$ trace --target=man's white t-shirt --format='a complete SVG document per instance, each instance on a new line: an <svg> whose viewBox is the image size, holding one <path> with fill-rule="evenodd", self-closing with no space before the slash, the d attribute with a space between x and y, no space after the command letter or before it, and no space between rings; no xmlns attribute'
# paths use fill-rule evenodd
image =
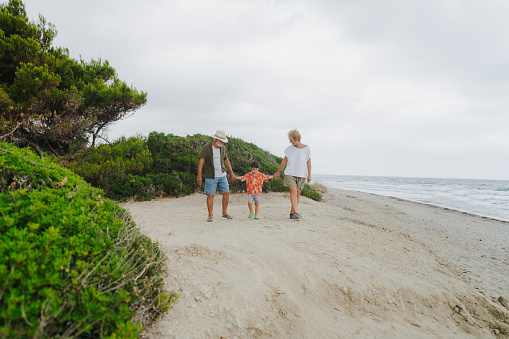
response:
<svg viewBox="0 0 509 339"><path fill-rule="evenodd" d="M309 146L299 149L292 145L285 149L284 153L288 160L286 167L284 171L285 175L289 175L297 177L307 178L308 174L307 162L311 156L310 148Z"/></svg>
<svg viewBox="0 0 509 339"><path fill-rule="evenodd" d="M221 154L220 149L216 149L213 145L212 147L213 153L213 161L215 173L215 178L218 178L226 175L226 173L224 172L222 172L221 159Z"/></svg>

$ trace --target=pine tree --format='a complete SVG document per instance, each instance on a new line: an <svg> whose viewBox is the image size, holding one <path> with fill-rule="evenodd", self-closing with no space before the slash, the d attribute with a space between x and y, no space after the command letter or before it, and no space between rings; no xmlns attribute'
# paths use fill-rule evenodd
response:
<svg viewBox="0 0 509 339"><path fill-rule="evenodd" d="M67 154L90 140L93 145L107 126L130 115L137 109L146 103L146 93L138 91L119 80L115 70L107 61L95 60L87 61L70 59L68 49L51 46L57 33L56 28L40 15L37 23L30 21L27 16L24 3L19 0L11 0L6 4L0 5L0 141L7 141L22 147L30 146L42 157L44 151L59 155Z"/></svg>

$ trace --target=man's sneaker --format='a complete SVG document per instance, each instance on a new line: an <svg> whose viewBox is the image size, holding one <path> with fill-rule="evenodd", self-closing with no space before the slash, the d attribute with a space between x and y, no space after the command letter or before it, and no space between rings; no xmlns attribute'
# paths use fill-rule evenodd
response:
<svg viewBox="0 0 509 339"><path fill-rule="evenodd" d="M299 220L300 217L299 217L298 213L292 213L294 214L290 214L290 219Z"/></svg>
<svg viewBox="0 0 509 339"><path fill-rule="evenodd" d="M248 218L252 218L254 214L253 212L250 212L248 216Z"/></svg>
<svg viewBox="0 0 509 339"><path fill-rule="evenodd" d="M254 220L259 220L259 217L258 216L254 216Z"/></svg>

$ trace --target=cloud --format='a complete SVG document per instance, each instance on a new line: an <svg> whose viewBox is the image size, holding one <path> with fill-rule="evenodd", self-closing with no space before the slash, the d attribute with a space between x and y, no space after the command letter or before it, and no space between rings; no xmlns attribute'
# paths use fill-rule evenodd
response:
<svg viewBox="0 0 509 339"><path fill-rule="evenodd" d="M314 173L410 176L501 178L509 179L509 137L503 128L509 124L507 61L509 47L505 14L509 5L499 1L384 1L287 0L275 1L176 1L151 0L143 2L108 0L97 1L29 0L25 4L32 18L40 12L60 30L55 43L69 48L73 57L107 59L126 82L148 93L148 103L131 117L114 125L110 131L110 137L155 131L182 135L198 133L211 134L217 129L223 129L231 136L240 137L280 156L288 143L286 132L292 128L300 128L304 141L312 147Z"/></svg>

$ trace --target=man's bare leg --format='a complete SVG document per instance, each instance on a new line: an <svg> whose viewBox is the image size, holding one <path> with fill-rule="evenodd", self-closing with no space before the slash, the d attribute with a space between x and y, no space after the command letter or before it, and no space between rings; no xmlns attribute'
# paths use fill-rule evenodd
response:
<svg viewBox="0 0 509 339"><path fill-rule="evenodd" d="M214 217L213 216L213 209L214 195L207 195L207 206L209 217L210 218Z"/></svg>
<svg viewBox="0 0 509 339"><path fill-rule="evenodd" d="M229 192L228 192L221 194L223 195L222 202L223 216L228 214L227 211L229 200Z"/></svg>

